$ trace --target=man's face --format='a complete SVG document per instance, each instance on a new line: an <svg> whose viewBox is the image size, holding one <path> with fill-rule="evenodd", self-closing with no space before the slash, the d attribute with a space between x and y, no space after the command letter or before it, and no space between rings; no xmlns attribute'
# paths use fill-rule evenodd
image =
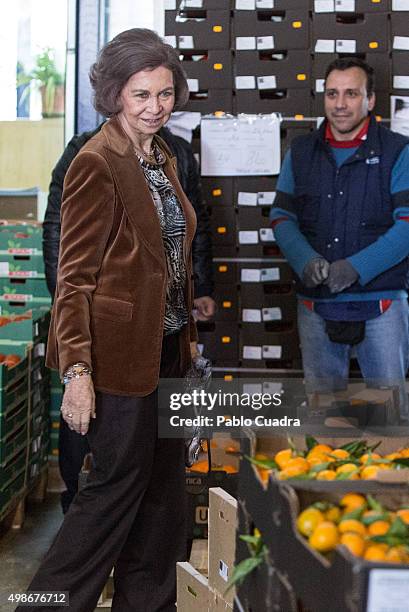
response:
<svg viewBox="0 0 409 612"><path fill-rule="evenodd" d="M331 71L327 78L325 85L325 113L332 130L334 136L336 140L352 140L360 130L369 112L374 108L375 102L375 95L367 96L367 79L366 74L361 68L355 67L344 70L335 70Z"/></svg>

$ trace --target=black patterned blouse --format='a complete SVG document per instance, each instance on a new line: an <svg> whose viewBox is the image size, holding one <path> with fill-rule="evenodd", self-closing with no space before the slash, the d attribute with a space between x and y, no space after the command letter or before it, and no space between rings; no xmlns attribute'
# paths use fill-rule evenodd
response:
<svg viewBox="0 0 409 612"><path fill-rule="evenodd" d="M183 255L183 244L185 233L185 220L182 208L172 186L163 169L166 158L155 144L154 151L156 163L150 163L136 153L152 196L160 222L166 257L168 277L167 293L164 324L164 336L175 333L188 323L188 317L186 306L185 297L186 270Z"/></svg>

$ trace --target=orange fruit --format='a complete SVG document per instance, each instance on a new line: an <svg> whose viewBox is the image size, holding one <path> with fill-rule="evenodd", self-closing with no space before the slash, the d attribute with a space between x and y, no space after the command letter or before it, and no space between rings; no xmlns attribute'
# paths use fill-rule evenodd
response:
<svg viewBox="0 0 409 612"><path fill-rule="evenodd" d="M324 515L321 511L313 507L309 507L300 513L297 519L297 527L300 533L308 538L310 536L318 525L325 520Z"/></svg>
<svg viewBox="0 0 409 612"><path fill-rule="evenodd" d="M338 528L340 533L344 533L351 532L360 534L362 536L366 536L367 532L365 525L358 520L354 519L346 519L339 522Z"/></svg>
<svg viewBox="0 0 409 612"><path fill-rule="evenodd" d="M313 466L327 463L331 461L331 458L327 455L321 454L311 455L307 455L307 459L309 462L311 466Z"/></svg>
<svg viewBox="0 0 409 612"><path fill-rule="evenodd" d="M291 448L290 448L279 451L274 457L274 461L276 462L280 469L283 469L291 458L293 457L293 452Z"/></svg>
<svg viewBox="0 0 409 612"><path fill-rule="evenodd" d="M323 470L319 472L318 472L316 477L318 481L319 480L333 480L336 478L336 474L335 471L331 470Z"/></svg>
<svg viewBox="0 0 409 612"><path fill-rule="evenodd" d="M285 480L289 478L294 478L301 475L305 474L309 471L310 467L309 462L300 457L292 460L291 459L285 468L281 470L278 474L278 478L281 480Z"/></svg>
<svg viewBox="0 0 409 612"><path fill-rule="evenodd" d="M394 452L389 454L388 454L383 457L386 459L388 459L392 461L401 457L400 453L398 452Z"/></svg>
<svg viewBox="0 0 409 612"><path fill-rule="evenodd" d="M376 479L378 471L378 466L374 465L370 465L361 469L360 474L361 479Z"/></svg>
<svg viewBox="0 0 409 612"><path fill-rule="evenodd" d="M362 455L359 460L362 464L366 464L370 459L381 459L381 457L379 454L375 453L367 453L363 455Z"/></svg>
<svg viewBox="0 0 409 612"><path fill-rule="evenodd" d="M371 536L384 535L386 534L390 527L390 523L387 521L383 520L379 520L372 523L368 526L368 532Z"/></svg>
<svg viewBox="0 0 409 612"><path fill-rule="evenodd" d="M287 463L285 467L280 473L286 472L287 477L295 477L307 473L310 469L310 465L308 461L302 457L297 457L290 459Z"/></svg>
<svg viewBox="0 0 409 612"><path fill-rule="evenodd" d="M341 511L339 507L338 506L334 506L330 508L325 512L325 519L333 522L337 524L339 521L341 517Z"/></svg>
<svg viewBox="0 0 409 612"><path fill-rule="evenodd" d="M355 493L346 493L342 498L339 503L341 507L345 508L345 512L349 512L356 509L365 506L366 508L366 499L363 495Z"/></svg>
<svg viewBox="0 0 409 612"><path fill-rule="evenodd" d="M407 552L403 546L393 546L386 552L385 559L386 562L395 563L403 563L407 564L409 561L409 556Z"/></svg>
<svg viewBox="0 0 409 612"><path fill-rule="evenodd" d="M337 448L339 449L334 449L332 452L327 454L330 455L329 459L333 458L331 457L335 457L338 459L345 459L349 457L350 455L351 454L347 451L343 449Z"/></svg>
<svg viewBox="0 0 409 612"><path fill-rule="evenodd" d="M409 525L409 509L401 509L396 512L396 515L400 517L405 523Z"/></svg>
<svg viewBox="0 0 409 612"><path fill-rule="evenodd" d="M405 458L409 458L409 447L408 447L401 449L398 451L400 456L400 457Z"/></svg>
<svg viewBox="0 0 409 612"><path fill-rule="evenodd" d="M21 357L18 355L12 354L8 354L6 357L6 358L3 363L8 367L13 367L18 364L21 360Z"/></svg>
<svg viewBox="0 0 409 612"><path fill-rule="evenodd" d="M340 466L336 469L336 474L349 474L348 479L358 479L359 475L357 470L357 466L351 463L347 463Z"/></svg>
<svg viewBox="0 0 409 612"><path fill-rule="evenodd" d="M361 557L364 553L366 545L364 540L362 536L357 533L353 532L346 532L341 535L340 542L342 545L346 546L351 553L357 556Z"/></svg>
<svg viewBox="0 0 409 612"><path fill-rule="evenodd" d="M333 550L339 542L339 536L337 527L330 521L324 521L319 523L309 538L309 543L312 548L320 552L328 552Z"/></svg>
<svg viewBox="0 0 409 612"><path fill-rule="evenodd" d="M319 454L320 455L325 454L333 452L331 451L333 450L331 446L324 444L317 444L308 452L307 459L309 454L311 456Z"/></svg>
<svg viewBox="0 0 409 612"><path fill-rule="evenodd" d="M364 559L370 561L384 561L386 554L388 548L386 544L373 544L368 546L364 554Z"/></svg>

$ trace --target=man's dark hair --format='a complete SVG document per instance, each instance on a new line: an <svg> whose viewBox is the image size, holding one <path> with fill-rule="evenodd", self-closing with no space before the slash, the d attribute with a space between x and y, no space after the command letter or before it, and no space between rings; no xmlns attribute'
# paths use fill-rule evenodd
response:
<svg viewBox="0 0 409 612"><path fill-rule="evenodd" d="M375 84L375 80L374 69L362 59L355 57L348 57L344 58L339 58L335 60L329 64L326 70L325 77L325 83L331 71L338 70L343 71L353 67L359 68L365 72L367 81L366 86L367 92L367 96L370 97L374 92Z"/></svg>

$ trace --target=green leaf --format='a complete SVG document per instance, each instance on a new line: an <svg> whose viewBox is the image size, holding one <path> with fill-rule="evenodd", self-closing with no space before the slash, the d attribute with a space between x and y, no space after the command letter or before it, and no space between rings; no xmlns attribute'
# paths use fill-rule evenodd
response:
<svg viewBox="0 0 409 612"><path fill-rule="evenodd" d="M356 469L348 472L340 473L337 474L335 480L339 480L343 481L344 480L348 480L352 473L353 474L358 472L358 470Z"/></svg>
<svg viewBox="0 0 409 612"><path fill-rule="evenodd" d="M385 509L382 504L375 499L372 495L368 494L366 497L368 505L368 507L372 510L374 510L380 513L385 513Z"/></svg>
<svg viewBox="0 0 409 612"><path fill-rule="evenodd" d="M365 509L365 505L361 507L357 508L349 512L344 514L340 520L340 523L344 521L345 520L351 520L349 519L359 520Z"/></svg>
<svg viewBox="0 0 409 612"><path fill-rule="evenodd" d="M307 435L305 439L306 446L309 452L313 448L318 445L318 442L313 436Z"/></svg>
<svg viewBox="0 0 409 612"><path fill-rule="evenodd" d="M326 469L334 462L328 462L314 465L310 470L309 472L312 473L316 473Z"/></svg>
<svg viewBox="0 0 409 612"><path fill-rule="evenodd" d="M370 451L372 452L378 448L382 441L378 441L372 445L368 445L367 447L368 451Z"/></svg>
<svg viewBox="0 0 409 612"><path fill-rule="evenodd" d="M243 456L254 465L266 469L274 469L278 470L279 468L278 464L272 459L270 460L260 460L254 459L254 458L247 455Z"/></svg>
<svg viewBox="0 0 409 612"><path fill-rule="evenodd" d="M366 526L370 525L375 522L381 520L389 521L389 514L387 513L378 513L380 514L376 514L364 517L361 518L361 522Z"/></svg>
<svg viewBox="0 0 409 612"><path fill-rule="evenodd" d="M367 445L366 441L364 441L358 440L360 441L355 441L347 443L344 445L339 448L346 450L352 455L355 455L360 456L365 453L367 449Z"/></svg>
<svg viewBox="0 0 409 612"><path fill-rule="evenodd" d="M264 562L263 557L259 556L250 557L242 561L236 566L234 568L226 590L224 593L224 597L228 593L233 586L242 584L246 577L256 569L260 565Z"/></svg>
<svg viewBox="0 0 409 612"><path fill-rule="evenodd" d="M386 535L390 536L394 536L402 538L409 538L409 527L398 515L393 522Z"/></svg>
<svg viewBox="0 0 409 612"><path fill-rule="evenodd" d="M389 531L387 534L380 536L374 536L370 537L370 540L374 541L374 542L385 543L391 546L407 545L409 544L408 540L399 536L391 535L390 536Z"/></svg>
<svg viewBox="0 0 409 612"><path fill-rule="evenodd" d="M249 535L240 535L239 538L244 541L254 546L257 546L258 542L261 540L260 536L253 535L255 536Z"/></svg>
<svg viewBox="0 0 409 612"><path fill-rule="evenodd" d="M323 512L325 512L332 507L334 507L335 506L331 503L326 501L320 501L313 503L311 506Z"/></svg>

